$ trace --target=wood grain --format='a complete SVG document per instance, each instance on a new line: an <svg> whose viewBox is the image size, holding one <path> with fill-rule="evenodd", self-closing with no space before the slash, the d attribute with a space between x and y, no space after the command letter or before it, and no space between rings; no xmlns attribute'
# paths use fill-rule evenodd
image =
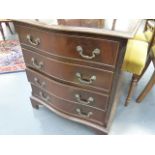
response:
<svg viewBox="0 0 155 155"><path fill-rule="evenodd" d="M43 89L47 92L54 95L55 96L74 102L75 102L78 104L87 105L85 106L93 107L100 110L105 111L108 105L108 100L109 96L106 94L104 94L92 91L88 91L87 89L84 89L68 85L58 82L55 81L37 72L30 69L28 69L26 70L28 79L32 84L37 86ZM94 100L88 104L80 102L79 102L75 96L76 94L80 95L80 99L86 103L91 96ZM36 81L37 78L37 83Z"/></svg>
<svg viewBox="0 0 155 155"><path fill-rule="evenodd" d="M111 40L98 38L80 36L74 35L70 35L53 32L44 31L37 28L26 27L20 26L16 26L16 31L21 35L19 35L21 43L21 44L26 45L29 45L24 47L30 50L33 50L33 48L36 48L42 51L59 56L68 57L74 59L79 59L84 61L84 60L96 63L103 63L108 65L115 66L118 53L119 43L119 42ZM92 56L92 52L96 49L100 49L100 54L95 56L95 58L89 60L84 58L77 52L76 47L80 45L83 49L83 55L90 56ZM32 40L34 40L37 38L41 39L40 40L40 44L36 46L30 43L27 38L27 34L32 36Z"/></svg>
<svg viewBox="0 0 155 155"><path fill-rule="evenodd" d="M131 26L132 28L125 32L118 32L116 29L112 30L107 30L103 29L101 30L93 28L79 28L70 26L50 25L52 26L38 22L33 22L29 20L14 20L15 28L19 36L25 61L27 68L27 76L32 85L32 92L31 103L34 108L39 108L40 104L45 106L57 114L63 117L89 126L104 134L107 134L112 120L115 113L119 91L118 86L118 82L120 78L121 67L124 57L127 39L133 37L139 27L142 20ZM99 48L101 52L99 55L95 55L92 60L86 60L83 55L91 56L92 52L95 48ZM90 105L90 103L89 97L93 97L95 100L95 105ZM82 48L82 58L81 53L77 52L76 47L80 45ZM79 94L80 97L80 101L75 98L75 94ZM81 78L77 77L77 73L80 73ZM88 105L85 105L86 101L89 101ZM78 104L81 100L85 102ZM118 27L118 22L114 24Z"/></svg>
<svg viewBox="0 0 155 155"><path fill-rule="evenodd" d="M25 61L27 66L31 67L50 76L53 77L60 79L64 81L69 81L67 82L73 83L84 86L86 88L91 90L92 89L98 89L108 93L111 89L112 82L113 76L113 72L107 71L85 66L68 63L63 63L63 62L48 58L38 54L25 49L23 49L23 53ZM86 84L82 83L76 75L76 73L80 73L82 77L81 79L84 79L85 81L89 81L92 76L96 76L96 80L93 80L91 84ZM36 59L35 60L35 63L38 64L42 61L43 65L41 69L39 70L32 64L32 58Z"/></svg>
<svg viewBox="0 0 155 155"><path fill-rule="evenodd" d="M143 21L142 19L137 20L137 22L133 23L133 25L124 31L118 31L116 30L114 31L110 29L102 29L92 28L80 27L70 26L54 25L50 25L43 23L32 20L28 20L24 19L23 20L13 19L15 25L17 26L17 24L23 25L26 26L31 25L31 27L36 27L46 30L44 29L54 31L65 32L69 33L71 32L75 33L75 32L89 35L90 34L102 36L118 37L124 39L126 39L133 38L138 30Z"/></svg>
<svg viewBox="0 0 155 155"><path fill-rule="evenodd" d="M97 124L103 126L105 125L104 120L105 116L105 112L98 110L95 109L87 106L77 104L73 102L62 99L52 95L48 93L36 86L32 85L32 95L38 98L50 106L51 106L56 109L63 112L64 113L80 118ZM41 96L40 98L40 92L42 92L43 96L46 97L48 96L49 97L49 101L45 101ZM80 114L75 110L80 109L82 114ZM88 117L89 112L93 113Z"/></svg>

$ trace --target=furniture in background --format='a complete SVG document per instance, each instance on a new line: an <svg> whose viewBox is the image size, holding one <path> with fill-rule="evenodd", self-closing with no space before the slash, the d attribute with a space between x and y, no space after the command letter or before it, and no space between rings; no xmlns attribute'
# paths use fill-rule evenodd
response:
<svg viewBox="0 0 155 155"><path fill-rule="evenodd" d="M135 35L134 39L129 39L128 42L125 56L124 61L122 66L122 70L128 72L132 73L133 74L129 90L128 95L125 102L125 106L127 106L129 103L131 99L134 92L136 86L140 77L143 72L146 62L148 55L148 53L153 43L154 34L155 34L154 27L153 25L153 29L149 23L149 20L146 20L145 28L145 32L139 33L139 32Z"/></svg>
<svg viewBox="0 0 155 155"><path fill-rule="evenodd" d="M113 19L113 20L112 28L110 29L115 30L117 19Z"/></svg>
<svg viewBox="0 0 155 155"><path fill-rule="evenodd" d="M101 28L103 29L105 25L105 19L59 19L57 20L59 25L73 26L84 27L97 28ZM112 23L111 30L114 30L116 25L117 19L113 19ZM38 19L37 21L39 21Z"/></svg>
<svg viewBox="0 0 155 155"><path fill-rule="evenodd" d="M13 34L13 32L10 25L11 20L5 19L0 19L0 30L3 40L5 40L6 39L4 33L3 26L2 28L2 23L6 23L5 24L8 28L11 34Z"/></svg>
<svg viewBox="0 0 155 155"><path fill-rule="evenodd" d="M58 19L58 24L61 25L72 26L87 27L102 28L104 27L104 19Z"/></svg>
<svg viewBox="0 0 155 155"><path fill-rule="evenodd" d="M111 25L109 29L78 27L70 26L72 27L57 25L51 25L43 24L38 21L26 20L14 20L15 28L19 36L24 57L27 68L26 70L28 79L31 84L32 90L31 103L34 108L39 108L39 105L43 105L50 109L50 110L63 117L89 126L104 134L108 133L112 119L113 119L119 98L119 83L121 74L121 68L123 61L126 47L128 39L133 37L141 24L141 20L136 20L133 27L121 32L116 29L110 29L114 26Z"/></svg>
<svg viewBox="0 0 155 155"><path fill-rule="evenodd" d="M143 41L150 43L151 43L151 42L153 38L152 39L154 29L154 25L155 19L146 19L146 22L144 27L144 31L140 31L135 35L134 39L140 40Z"/></svg>
<svg viewBox="0 0 155 155"><path fill-rule="evenodd" d="M155 82L155 69L154 71L149 81L144 89L138 97L136 101L139 103L143 100L152 88L154 86ZM144 72L145 74L145 70L146 71L148 67L152 60L154 67L155 68L155 44L153 47L152 45L151 51L150 51L148 59L146 64L147 64L145 67Z"/></svg>

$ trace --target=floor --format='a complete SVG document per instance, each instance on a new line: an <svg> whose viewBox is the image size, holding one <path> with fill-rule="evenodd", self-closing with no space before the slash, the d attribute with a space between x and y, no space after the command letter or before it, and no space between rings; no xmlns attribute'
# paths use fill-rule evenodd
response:
<svg viewBox="0 0 155 155"><path fill-rule="evenodd" d="M19 73L0 74L0 87L1 85L0 94L0 134L3 135L22 135L20 134L27 135L45 134L62 135L94 135L95 131L86 126L64 119L53 113L49 110L47 108L43 107L38 110L33 109L30 102L29 98L31 94L31 89L30 85L27 80L25 72L17 72ZM134 103L139 92L142 90L149 79L153 70L153 66L151 63L149 69L139 83L135 92L133 99L128 107L124 107L125 98L128 91L128 88L131 77L131 75L127 73L123 73L123 79L121 97L110 131L109 135L150 135L155 134L155 101L154 103L155 95L155 88L151 91L141 104ZM17 36L13 36L7 35L9 39L16 37Z"/></svg>

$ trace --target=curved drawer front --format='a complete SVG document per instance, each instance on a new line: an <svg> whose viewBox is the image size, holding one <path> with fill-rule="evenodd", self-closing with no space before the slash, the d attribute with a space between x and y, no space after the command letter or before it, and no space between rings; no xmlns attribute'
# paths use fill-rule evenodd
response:
<svg viewBox="0 0 155 155"><path fill-rule="evenodd" d="M35 71L33 71L29 69L26 70L29 82L33 83L32 84L37 86L49 92L55 96L57 96L66 100L72 101L77 103L78 104L84 105L96 108L101 110L106 111L106 110L108 103L108 95L103 95L95 92L89 91L85 89L82 89L75 87L63 84L55 81L51 79L46 77Z"/></svg>
<svg viewBox="0 0 155 155"><path fill-rule="evenodd" d="M76 103L61 99L57 97L50 94L49 94L41 89L38 88L34 86L32 86L32 95L38 98L47 104L51 106L56 109L73 116L76 117L87 120L87 121L95 123L103 126L104 125L105 125L104 121L106 113L102 111L94 109L94 108L89 107L82 105L76 104Z"/></svg>
<svg viewBox="0 0 155 155"><path fill-rule="evenodd" d="M115 66L118 53L119 44L117 41L107 40L108 39L94 38L74 35L70 35L61 33L48 31L40 29L36 27L33 28L16 25L16 31L18 32L21 43L25 45L29 45L26 48L31 50L33 48L48 52L48 53L60 56L67 57L75 59L79 59L84 61L96 63L101 63L109 65L113 67Z"/></svg>
<svg viewBox="0 0 155 155"><path fill-rule="evenodd" d="M33 52L23 49L24 58L27 65L28 66L47 74L48 75L58 79L73 83L90 88L102 90L107 93L110 91L113 77L113 73L109 71L102 70L80 65L75 64L65 63L64 62L49 58L43 56L34 52Z"/></svg>

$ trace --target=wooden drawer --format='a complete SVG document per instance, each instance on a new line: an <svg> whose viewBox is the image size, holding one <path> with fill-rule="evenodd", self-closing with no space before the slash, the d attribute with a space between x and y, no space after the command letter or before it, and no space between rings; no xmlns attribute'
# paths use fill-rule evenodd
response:
<svg viewBox="0 0 155 155"><path fill-rule="evenodd" d="M92 67L84 66L75 64L67 63L46 57L43 56L34 52L33 52L23 49L24 58L27 65L28 66L40 71L41 72L45 73L50 76L62 80L73 83L93 89L93 88L101 90L105 92L109 93L109 92L111 88L113 76L113 72L94 68Z"/></svg>
<svg viewBox="0 0 155 155"><path fill-rule="evenodd" d="M57 96L66 100L68 100L78 103L76 104L80 104L96 108L101 110L106 111L108 103L108 100L109 96L103 94L90 91L76 87L71 86L57 82L35 71L28 69L26 70L29 82L33 83L32 84L37 86L47 91L55 96Z"/></svg>
<svg viewBox="0 0 155 155"><path fill-rule="evenodd" d="M89 37L73 35L71 35L55 32L43 30L36 27L28 27L17 25L16 26L16 31L18 32L20 40L22 45L29 45L23 48L32 49L38 49L44 52L46 52L50 54L59 56L72 58L74 59L78 59L89 62L109 65L114 67L115 66L118 53L119 43L116 41L114 41L106 39Z"/></svg>
<svg viewBox="0 0 155 155"><path fill-rule="evenodd" d="M95 109L87 106L77 104L73 102L62 99L50 94L49 94L41 89L37 88L39 87L32 86L32 95L38 98L47 104L60 111L72 116L81 118L86 120L103 126L104 124L105 115L106 113L102 111L98 110Z"/></svg>

